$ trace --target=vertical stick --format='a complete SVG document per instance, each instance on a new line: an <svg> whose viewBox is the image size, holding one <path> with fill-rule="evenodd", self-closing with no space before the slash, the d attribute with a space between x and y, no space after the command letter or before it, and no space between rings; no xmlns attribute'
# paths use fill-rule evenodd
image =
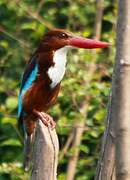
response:
<svg viewBox="0 0 130 180"><path fill-rule="evenodd" d="M80 151L79 147L81 143L82 137L84 131L85 121L81 121L76 124L81 127L76 127L74 131L74 137L73 141L72 146L74 149L73 155L70 157L67 169L67 173L66 180L74 180L74 175L75 177L77 163L79 156Z"/></svg>
<svg viewBox="0 0 130 180"><path fill-rule="evenodd" d="M48 128L39 120L37 124L36 134L34 150L33 157L33 168L32 173L31 180L57 180L57 171L58 157L59 147L58 138L55 129L51 130L52 129Z"/></svg>
<svg viewBox="0 0 130 180"><path fill-rule="evenodd" d="M77 126L84 127L82 128L75 128L75 132L72 145L72 148L75 148L75 150L69 160L67 170L67 175L66 180L74 180L76 171L76 168L78 161L80 151L79 147L81 143L83 134L84 132L84 128L87 114L86 110L88 107L89 103L86 102L87 96L86 96L81 104L81 107L79 107L79 111L81 112L81 116L85 117L84 118L82 121L80 120L77 122L76 123ZM102 23L103 8L104 0L97 0L96 3L96 12L97 12L95 17L94 28L94 33L93 38L96 39L100 39L100 38ZM88 73L90 77L92 77L96 69L96 65L95 61L96 57L96 51L93 51L93 62L91 64L89 69L87 73ZM88 86L91 82L91 78L90 79L86 79L86 80L83 85Z"/></svg>
<svg viewBox="0 0 130 180"><path fill-rule="evenodd" d="M123 1L119 0L118 7L118 11L117 34L117 45L116 62L113 76L112 85L112 95L110 98L110 105L108 111L107 121L107 125L103 140L102 152L101 153L100 160L98 164L95 180L116 180L114 179L123 180L130 180L130 1L128 0Z"/></svg>
<svg viewBox="0 0 130 180"><path fill-rule="evenodd" d="M94 30L94 34L93 35L94 39L98 39L99 40L100 39L102 24L102 19L104 7L104 0L96 0L96 11L97 11L95 19Z"/></svg>
<svg viewBox="0 0 130 180"><path fill-rule="evenodd" d="M118 16L117 31L117 53L116 57L115 78L115 87L113 90L113 100L114 106L113 115L113 119L115 123L116 139L116 176L118 180L130 180L130 1L128 0L124 0L126 1L119 0Z"/></svg>

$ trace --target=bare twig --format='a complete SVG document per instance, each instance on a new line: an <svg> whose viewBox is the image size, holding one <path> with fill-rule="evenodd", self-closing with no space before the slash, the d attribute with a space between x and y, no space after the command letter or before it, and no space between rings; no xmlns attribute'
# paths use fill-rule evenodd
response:
<svg viewBox="0 0 130 180"><path fill-rule="evenodd" d="M75 128L74 135L74 137L72 147L74 151L72 156L70 157L67 169L67 175L66 180L73 180L74 178L75 173L78 159L80 150L79 147L79 146L81 142L82 136L84 131L83 127L82 129L80 128ZM79 125L84 126L85 122L86 121L79 121L78 124L81 124Z"/></svg>
<svg viewBox="0 0 130 180"><path fill-rule="evenodd" d="M41 0L38 5L37 12L35 13L39 14L39 12L40 12L45 1L43 0Z"/></svg>
<svg viewBox="0 0 130 180"><path fill-rule="evenodd" d="M72 156L70 157L67 169L67 180L74 180L75 172L76 172L76 168L79 156L79 152L80 152L79 146L81 143L82 138L84 130L85 129L81 129L77 128L75 130L75 135L73 141L72 148L75 149L75 150ZM94 38L96 39L100 38L100 34L102 23L103 5L102 7L103 0L98 0L97 3L97 11L95 19L95 27ZM87 95L86 96L84 99L84 100L79 108L80 113L83 120L82 121L78 120L75 124L76 125L85 127L85 124L87 113L86 111L90 101L86 102L86 99L89 99ZM87 72L90 76L91 77L88 79L86 79L84 83L86 85L84 86L89 86L90 83L92 79L91 78L92 77L97 67L96 66L95 60L96 58L96 53L97 52L93 51L93 60L88 69L88 72ZM102 12L99 12L100 11Z"/></svg>
<svg viewBox="0 0 130 180"><path fill-rule="evenodd" d="M4 33L6 35L12 39L13 39L19 43L19 45L20 45L25 48L29 49L30 45L25 42L22 40L18 38L14 35L7 31L4 27L0 25L0 32Z"/></svg>
<svg viewBox="0 0 130 180"><path fill-rule="evenodd" d="M15 0L15 1L19 8L23 9L25 13L33 19L38 20L36 21L43 25L49 29L50 29L54 28L53 24L52 24L44 19L42 18L44 17L41 17L38 11L34 12L32 10L30 6L28 10L24 9L22 5L21 4L21 0L17 1Z"/></svg>
<svg viewBox="0 0 130 180"><path fill-rule="evenodd" d="M72 142L74 135L74 131L72 131L69 135L68 139L67 139L66 143L61 151L59 156L59 160L63 159L64 156L67 152L69 147Z"/></svg>
<svg viewBox="0 0 130 180"><path fill-rule="evenodd" d="M96 0L96 13L97 11L95 19L95 24L94 29L95 29L94 33L93 37L94 35L94 39L100 39L101 29L102 25L101 20L102 22L103 10L104 10L103 3L104 0Z"/></svg>

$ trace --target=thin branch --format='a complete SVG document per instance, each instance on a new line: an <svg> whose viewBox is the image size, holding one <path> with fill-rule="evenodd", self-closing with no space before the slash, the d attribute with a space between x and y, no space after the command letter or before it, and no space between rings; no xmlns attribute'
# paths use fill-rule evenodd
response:
<svg viewBox="0 0 130 180"><path fill-rule="evenodd" d="M79 156L80 150L79 148L78 148L81 143L82 138L84 131L84 129L75 128L75 135L73 141L72 148L76 149L75 150L72 156L70 157L67 169L67 180L74 180L74 177L76 172L76 168ZM103 8L98 9L100 8L99 7L97 4L97 11L95 19L95 27L94 38L96 39L100 38L100 34L102 23L102 21ZM81 116L83 120L82 121L78 120L79 121L74 124L76 125L85 127L85 124L87 113L86 111L89 103L89 100L86 104L86 99L90 99L89 98L86 94L86 96L83 101L79 108L79 111L82 116ZM85 80L85 82L83 82L83 85L88 86L91 82L93 75L97 67L96 66L95 59L96 61L96 51L93 51L93 60L88 69L88 72L87 72L90 76L90 78ZM98 0L98 3L102 3L102 0ZM77 108L77 104L75 101L74 103L76 106ZM102 7L102 4L99 6ZM102 11L102 12L99 12L99 10ZM101 14L100 15L100 16L97 15ZM98 18L98 22L97 21ZM98 25L96 24L98 23Z"/></svg>
<svg viewBox="0 0 130 180"><path fill-rule="evenodd" d="M6 30L5 29L4 27L0 25L0 32L4 33L6 35L12 39L13 39L19 43L22 47L27 48L29 49L30 47L30 45L29 45L22 40L18 38L17 37Z"/></svg>
<svg viewBox="0 0 130 180"><path fill-rule="evenodd" d="M41 0L39 3L36 13L39 14L39 12L40 12L45 1L43 0Z"/></svg>
<svg viewBox="0 0 130 180"><path fill-rule="evenodd" d="M35 11L37 12L33 12L30 6L28 10L24 9L22 5L20 4L22 4L21 1L22 0L18 1L15 1L19 8L23 9L25 13L31 17L33 19L38 20L36 21L43 25L49 29L53 29L54 27L54 25L44 19L42 19L44 18L40 16L39 12Z"/></svg>
<svg viewBox="0 0 130 180"><path fill-rule="evenodd" d="M68 139L67 139L66 143L60 153L59 157L59 161L63 159L63 158L66 154L70 145L72 142L74 135L74 131L72 131L69 135Z"/></svg>
<svg viewBox="0 0 130 180"><path fill-rule="evenodd" d="M101 21L102 23L103 9L104 11L103 2L105 0L96 0L96 12L99 12L97 13L96 13L95 22L94 29L95 29L93 37L95 38L93 39L100 39L101 31L102 24Z"/></svg>
<svg viewBox="0 0 130 180"><path fill-rule="evenodd" d="M71 155L69 161L67 168L67 175L66 180L73 180L76 172L76 168L79 156L80 149L79 148L80 142L81 144L82 136L84 131L83 127L82 129L80 128L75 128L74 133L74 137L72 145L72 147L70 148L74 149L74 150L72 157ZM78 125L81 124L79 125L84 126L85 122L86 121L80 121L79 120Z"/></svg>

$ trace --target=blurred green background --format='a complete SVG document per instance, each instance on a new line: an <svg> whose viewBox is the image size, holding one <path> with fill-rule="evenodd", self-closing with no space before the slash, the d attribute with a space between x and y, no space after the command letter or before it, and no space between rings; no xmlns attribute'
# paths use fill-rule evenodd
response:
<svg viewBox="0 0 130 180"><path fill-rule="evenodd" d="M95 19L98 12L98 8L95 0L27 0L0 0L0 180L28 180L29 174L24 172L22 168L23 152L22 138L17 127L17 99L20 86L20 80L27 61L34 52L41 37L48 29L54 27L67 29L77 34L87 37L92 37L95 30L94 25L96 21ZM101 40L108 41L114 45L106 49L98 50L94 51L90 50L74 50L69 53L66 74L62 82L62 87L56 104L49 112L57 121L57 132L59 136L60 146L60 154L58 172L58 180L66 180L68 171L69 164L72 159L73 155L77 152L76 172L74 178L76 180L91 180L93 179L99 155L101 144L101 139L104 129L104 121L107 110L107 105L111 82L111 77L115 52L114 43L115 45L115 32L117 12L117 2L110 0L103 0L101 5L103 6L103 16L100 23L102 23L101 34ZM79 129L83 129L79 141L79 146L75 145L75 139Z"/></svg>

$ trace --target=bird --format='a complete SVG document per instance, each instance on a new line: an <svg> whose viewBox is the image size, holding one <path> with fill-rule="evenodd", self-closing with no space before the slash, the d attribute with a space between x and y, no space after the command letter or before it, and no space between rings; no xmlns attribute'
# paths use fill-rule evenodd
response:
<svg viewBox="0 0 130 180"><path fill-rule="evenodd" d="M58 94L60 90L60 85L65 73L67 61L67 53L70 49L77 48L91 49L96 48L105 48L109 46L109 42L104 42L92 39L84 38L73 34L73 33L63 29L53 29L48 32L42 37L37 49L32 56L28 62L25 69L21 83L21 86L18 99L18 114L19 124L23 127L25 135L24 150L25 153L24 168L27 172L30 167L30 163L32 148L33 139L37 120L41 120L44 125L53 129L55 128L56 124L53 119L47 112L50 107L55 104Z"/></svg>

